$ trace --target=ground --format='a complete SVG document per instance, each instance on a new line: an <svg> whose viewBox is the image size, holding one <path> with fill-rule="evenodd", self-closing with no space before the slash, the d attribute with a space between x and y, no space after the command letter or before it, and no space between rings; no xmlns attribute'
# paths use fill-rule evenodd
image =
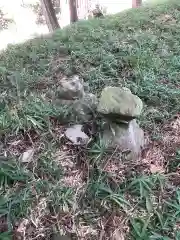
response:
<svg viewBox="0 0 180 240"><path fill-rule="evenodd" d="M180 1L172 0L163 4L131 10L99 20L83 21L56 32L50 36L46 36L29 41L21 45L9 46L7 50L0 53L0 76L1 84L0 95L0 137L1 141L0 170L1 193L0 202L0 239L62 239L54 233L68 236L74 239L85 239L146 240L150 239L167 240L180 240L180 234L180 86ZM73 123L70 108L55 103L51 98L51 93L57 91L59 80L65 75L71 76L78 73L90 86L90 91L98 95L105 85L123 86L128 87L144 101L144 111L139 121L146 134L147 143L141 157L138 161L122 161L115 152L105 151L100 135L95 137L96 141L86 148L72 146L64 139L63 134L66 122ZM34 150L34 155L31 161L22 162L21 154L29 149Z"/></svg>

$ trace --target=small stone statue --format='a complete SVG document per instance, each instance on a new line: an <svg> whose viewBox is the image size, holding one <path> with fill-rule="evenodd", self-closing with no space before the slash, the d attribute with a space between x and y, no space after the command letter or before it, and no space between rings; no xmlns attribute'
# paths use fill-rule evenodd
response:
<svg viewBox="0 0 180 240"><path fill-rule="evenodd" d="M97 18L104 17L104 16L101 9L100 8L99 4L96 4L95 8L92 12L94 18Z"/></svg>

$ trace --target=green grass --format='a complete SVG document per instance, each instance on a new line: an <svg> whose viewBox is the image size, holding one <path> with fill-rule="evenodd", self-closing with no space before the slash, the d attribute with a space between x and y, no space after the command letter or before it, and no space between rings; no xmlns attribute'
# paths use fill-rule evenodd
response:
<svg viewBox="0 0 180 240"><path fill-rule="evenodd" d="M52 97L52 92L58 97L58 82L63 74L69 76L76 74L80 75L90 85L90 91L99 95L104 85L125 86L129 88L144 101L144 111L139 122L148 134L153 143L161 147L163 137L166 132L164 128L180 110L180 1L172 0L158 5L146 6L139 9L135 9L101 19L96 19L89 21L81 21L55 33L51 36L46 36L32 40L20 45L10 46L0 54L0 150L0 239L11 239L24 219L28 219L25 233L26 239L36 238L40 234L40 239L44 239L42 232L48 240L54 232L70 235L73 239L81 239L84 233L85 239L110 239L115 231L125 239L140 240L180 240L180 194L178 168L179 170L179 152L180 146L171 146L171 150L163 148L164 166L165 172L160 174L151 174L148 164L118 161L118 170L110 173L106 168L112 160L116 162L120 158L115 152L106 151L99 135L96 142L91 144L88 149L68 147L61 136L65 124L77 121L72 115L70 107L55 103ZM28 147L35 148L34 162L23 164L19 161L19 157ZM64 179L70 177L76 180L76 184L64 184ZM60 150L60 157L55 156Z"/></svg>

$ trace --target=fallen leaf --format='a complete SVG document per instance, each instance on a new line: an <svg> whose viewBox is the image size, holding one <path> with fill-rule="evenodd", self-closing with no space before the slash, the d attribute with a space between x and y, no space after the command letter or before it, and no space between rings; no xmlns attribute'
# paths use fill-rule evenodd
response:
<svg viewBox="0 0 180 240"><path fill-rule="evenodd" d="M164 169L162 166L158 166L158 165L151 164L150 167L151 174L152 173L164 173L165 170Z"/></svg>
<svg viewBox="0 0 180 240"><path fill-rule="evenodd" d="M9 144L9 145L14 146L20 145L19 144L23 141L21 140L16 140L18 141L14 141L10 143Z"/></svg>
<svg viewBox="0 0 180 240"><path fill-rule="evenodd" d="M113 235L113 240L124 240L125 238L124 239L124 234L122 233L117 229L117 231L116 229Z"/></svg>
<svg viewBox="0 0 180 240"><path fill-rule="evenodd" d="M20 157L20 161L23 163L28 163L32 161L34 154L34 149L29 149L23 153Z"/></svg>
<svg viewBox="0 0 180 240"><path fill-rule="evenodd" d="M26 229L26 227L29 221L27 219L23 219L19 226L18 227L17 232L22 233L24 233Z"/></svg>

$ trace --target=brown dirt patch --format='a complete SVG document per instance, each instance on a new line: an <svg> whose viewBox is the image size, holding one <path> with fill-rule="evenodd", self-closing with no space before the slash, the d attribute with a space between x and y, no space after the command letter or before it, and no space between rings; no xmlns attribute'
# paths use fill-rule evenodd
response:
<svg viewBox="0 0 180 240"><path fill-rule="evenodd" d="M180 149L180 115L177 115L176 117L167 123L163 126L162 126L161 131L160 133L161 137L159 140L155 141L151 141L149 144L148 149L143 160L145 162L155 166L161 171L159 172L167 172L167 167L168 161L174 157L175 157L177 150Z"/></svg>
<svg viewBox="0 0 180 240"><path fill-rule="evenodd" d="M171 15L167 14L163 14L159 16L155 19L163 23L174 24L176 23L176 19Z"/></svg>

